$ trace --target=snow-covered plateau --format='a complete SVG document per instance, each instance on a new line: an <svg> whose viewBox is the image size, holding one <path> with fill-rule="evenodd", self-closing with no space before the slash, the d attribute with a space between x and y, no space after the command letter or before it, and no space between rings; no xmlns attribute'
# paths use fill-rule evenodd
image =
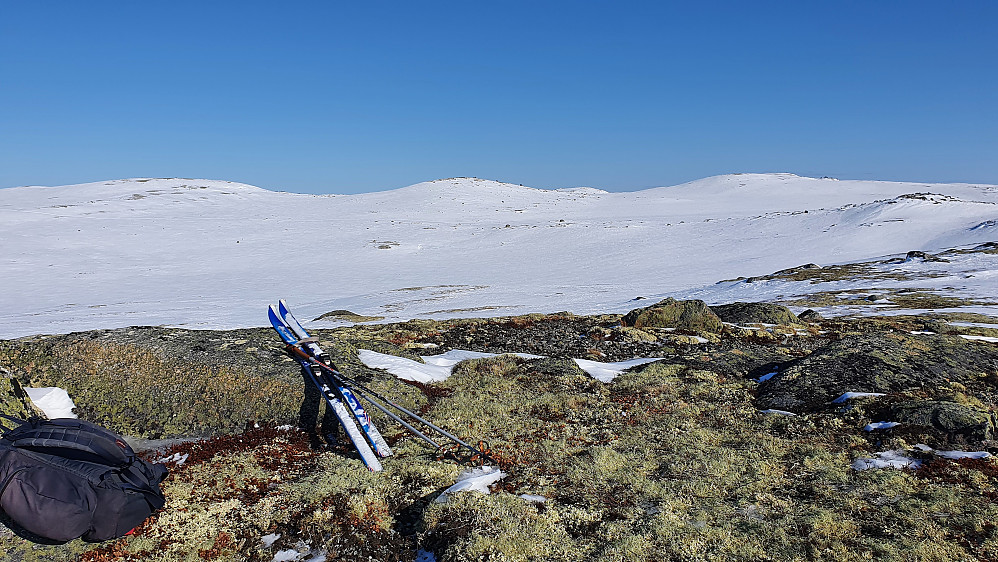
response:
<svg viewBox="0 0 998 562"><path fill-rule="evenodd" d="M913 288L954 295L979 304L974 310L993 313L998 255L991 253L956 254L947 261L903 260L908 251L934 252L998 241L998 186L814 179L787 174L743 174L712 177L676 186L615 194L591 188L544 190L473 178L437 180L390 191L352 195L307 195L270 191L238 183L188 179L132 179L53 187L17 187L0 191L0 338L137 325L162 325L220 329L266 325L266 304L285 297L305 319L340 309L389 321L424 318L503 316L533 312L623 312L636 307L635 298L700 298L711 304L741 300L792 301L795 295L870 287L870 279L841 279L818 283L789 279L743 280L810 263L822 266L893 258L903 275L886 275L874 285L879 288ZM873 312L891 307L874 299L822 313Z"/></svg>

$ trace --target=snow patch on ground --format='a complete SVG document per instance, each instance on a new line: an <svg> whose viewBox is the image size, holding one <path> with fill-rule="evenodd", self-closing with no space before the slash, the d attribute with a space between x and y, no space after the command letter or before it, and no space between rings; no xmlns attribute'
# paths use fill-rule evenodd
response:
<svg viewBox="0 0 998 562"><path fill-rule="evenodd" d="M189 457L189 454L182 454L178 452L172 455L164 457L159 458L152 461L153 463L162 464L171 463L177 466L181 466L186 462Z"/></svg>
<svg viewBox="0 0 998 562"><path fill-rule="evenodd" d="M916 469L922 466L923 461L914 457L907 450L893 450L876 453L874 458L858 458L852 463L852 468L857 471L871 469L887 468L904 469ZM992 457L990 453L985 451L973 452L955 450L951 451L936 450L925 444L918 444L914 447L919 453L913 454L930 454L939 457L952 460L967 459L980 459Z"/></svg>
<svg viewBox="0 0 998 562"><path fill-rule="evenodd" d="M609 363L580 359L572 359L581 369L594 378L604 383L608 383L628 369L637 366L660 360L662 358L637 358L629 360Z"/></svg>
<svg viewBox="0 0 998 562"><path fill-rule="evenodd" d="M46 387L42 388L23 388L35 406L42 410L49 419L64 418L78 418L74 411L75 404L69 396L67 391L61 388L55 387Z"/></svg>
<svg viewBox="0 0 998 562"><path fill-rule="evenodd" d="M877 430L881 430L890 429L899 425L899 422L874 422L866 425L863 429L868 432Z"/></svg>
<svg viewBox="0 0 998 562"><path fill-rule="evenodd" d="M462 473L455 484L445 490L435 501L438 503L446 503L449 495L466 491L474 491L480 493L487 494L491 493L488 487L508 475L497 468L493 468L486 465Z"/></svg>
<svg viewBox="0 0 998 562"><path fill-rule="evenodd" d="M849 400L857 398L872 397L878 397L885 396L885 393L867 392L845 392L830 403L837 404L843 403Z"/></svg>
<svg viewBox="0 0 998 562"><path fill-rule="evenodd" d="M450 376L455 365L463 360L495 357L499 354L458 350L452 350L440 355L420 357L426 363L422 363L409 359L362 349L358 354L359 358L366 366L385 370L399 378L424 383L443 381ZM661 358L635 358L627 361L608 363L579 359L573 359L581 369L602 382L610 382L629 368L659 360ZM527 359L539 359L543 356L519 353L514 353L515 356Z"/></svg>
<svg viewBox="0 0 998 562"><path fill-rule="evenodd" d="M908 456L906 451L900 450L893 450L876 453L874 458L859 458L854 461L852 465L853 469L858 471L871 469L890 468L901 469L905 468L916 469L921 466L922 461Z"/></svg>
<svg viewBox="0 0 998 562"><path fill-rule="evenodd" d="M962 335L961 333L960 337L968 340L977 341L981 341L993 343L998 343L998 337L994 337L973 335Z"/></svg>

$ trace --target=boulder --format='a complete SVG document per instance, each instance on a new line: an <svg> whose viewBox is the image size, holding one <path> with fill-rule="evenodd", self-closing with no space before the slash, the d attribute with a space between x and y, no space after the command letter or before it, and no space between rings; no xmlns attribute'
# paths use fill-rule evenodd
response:
<svg viewBox="0 0 998 562"><path fill-rule="evenodd" d="M924 389L931 392L952 382L978 381L992 372L998 360L998 346L982 345L955 336L873 332L848 336L818 349L809 355L781 366L779 374L760 385L758 403L762 409L780 409L797 413L821 410L831 401L846 392L866 392L893 393Z"/></svg>
<svg viewBox="0 0 998 562"><path fill-rule="evenodd" d="M658 327L689 331L719 332L723 331L723 324L720 318L701 300L692 300L678 301L672 298L667 298L651 306L630 311L621 320L622 325L627 327L642 328Z"/></svg>
<svg viewBox="0 0 998 562"><path fill-rule="evenodd" d="M812 309L808 309L798 315L798 319L803 322L810 322L810 323L823 321L825 319L817 312Z"/></svg>
<svg viewBox="0 0 998 562"><path fill-rule="evenodd" d="M737 324L751 324L755 323L772 324L797 324L801 323L796 315L786 307L778 304L758 302L737 302L723 305L711 306L710 308L722 321Z"/></svg>
<svg viewBox="0 0 998 562"><path fill-rule="evenodd" d="M892 405L884 418L907 425L928 427L951 434L960 434L976 439L992 439L994 428L994 421L988 413L963 404L949 401L921 400L910 402L905 402Z"/></svg>

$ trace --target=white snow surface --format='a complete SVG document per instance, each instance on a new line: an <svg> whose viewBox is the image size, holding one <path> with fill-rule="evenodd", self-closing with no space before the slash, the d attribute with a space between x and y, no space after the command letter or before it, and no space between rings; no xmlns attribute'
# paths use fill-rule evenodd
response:
<svg viewBox="0 0 998 562"><path fill-rule="evenodd" d="M886 395L884 393L870 392L846 392L830 402L836 404L842 403L855 398L872 398L884 396Z"/></svg>
<svg viewBox="0 0 998 562"><path fill-rule="evenodd" d="M907 468L916 469L922 466L922 461L909 455L909 451L901 450L893 450L875 453L875 458L858 458L852 463L852 468L857 471L878 468ZM923 453L931 453L939 457L952 460L967 459L979 459L988 458L992 455L987 451L972 452L955 450L951 451L936 450L925 444L916 444L914 449Z"/></svg>
<svg viewBox="0 0 998 562"><path fill-rule="evenodd" d="M998 337L985 336L973 335L965 335L961 334L960 337L968 340L975 341L980 341L994 343L998 343Z"/></svg>
<svg viewBox="0 0 998 562"><path fill-rule="evenodd" d="M430 356L420 356L424 363L401 357L360 349L358 353L360 361L369 367L383 369L399 378L423 383L438 382L444 380L450 376L456 364L463 360L495 357L500 354L459 350L452 350L440 355ZM601 382L610 382L629 368L656 361L662 358L637 358L629 360L610 363L579 359L573 359L581 369ZM537 359L543 356L515 352L513 355L527 359Z"/></svg>
<svg viewBox="0 0 998 562"><path fill-rule="evenodd" d="M461 350L452 350L442 354L431 356L420 356L424 363L405 358L362 349L357 351L360 360L368 367L383 369L402 379L423 383L438 382L444 380L450 376L455 365L463 360L495 357L499 354ZM536 355L517 353L513 355L528 359L534 359L542 357Z"/></svg>
<svg viewBox="0 0 998 562"><path fill-rule="evenodd" d="M817 180L788 174L743 174L713 177L680 185L627 193L609 193L596 189L544 190L472 178L439 180L379 193L316 196L277 192L225 181L185 179L128 179L55 187L18 187L0 191L0 338L145 324L220 329L266 325L266 304L285 297L302 319L341 309L394 321L421 318L500 316L533 312L623 312L635 308L634 297L702 298L709 303L772 300L810 290L806 282L715 283L721 279L762 275L806 263L835 264L922 250L928 252L998 240L998 187L990 185ZM970 254L947 264L914 260L893 266L922 275L921 286L948 288L963 296L992 295L998 276L998 255ZM305 322L312 327L330 326L329 322Z"/></svg>
<svg viewBox="0 0 998 562"><path fill-rule="evenodd" d="M875 453L875 457L871 458L858 458L852 463L852 468L858 471L870 469L890 468L899 469L907 468L916 469L920 467L922 463L920 460L908 456L906 451L900 450L893 450Z"/></svg>
<svg viewBox="0 0 998 562"><path fill-rule="evenodd" d="M610 363L579 359L572 359L581 369L601 382L608 383L628 369L640 365L660 360L662 358L636 358L634 359Z"/></svg>
<svg viewBox="0 0 998 562"><path fill-rule="evenodd" d="M41 410L49 419L64 418L78 418L74 410L75 404L66 390L58 387L44 387L42 388L23 388L33 404Z"/></svg>
<svg viewBox="0 0 998 562"><path fill-rule="evenodd" d="M438 503L446 503L449 495L466 491L474 491L480 493L487 494L491 493L488 487L508 475L498 468L494 468L486 465L485 466L474 468L461 474L455 484L445 490L435 501Z"/></svg>

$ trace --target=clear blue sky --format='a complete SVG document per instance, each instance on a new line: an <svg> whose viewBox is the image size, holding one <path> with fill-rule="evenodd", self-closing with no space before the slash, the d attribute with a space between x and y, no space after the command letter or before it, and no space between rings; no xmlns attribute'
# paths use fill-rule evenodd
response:
<svg viewBox="0 0 998 562"><path fill-rule="evenodd" d="M22 1L0 2L0 186L52 185L131 177L189 177L234 180L281 191L344 193L390 189L440 177L475 176L544 188L592 186L610 190L635 190L732 172L785 172L864 179L998 183L998 1L724 1L340 2L192 2Z"/></svg>

